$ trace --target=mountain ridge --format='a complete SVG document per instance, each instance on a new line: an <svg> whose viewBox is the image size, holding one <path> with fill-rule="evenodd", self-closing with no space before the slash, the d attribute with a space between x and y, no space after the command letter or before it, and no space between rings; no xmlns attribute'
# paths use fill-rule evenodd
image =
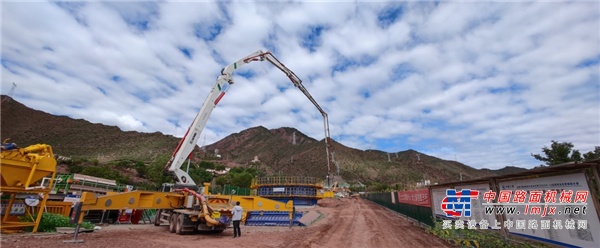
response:
<svg viewBox="0 0 600 248"><path fill-rule="evenodd" d="M150 163L161 156L170 156L181 139L157 132L145 133L134 131L123 131L117 127L94 123L81 119L75 119L65 116L57 116L38 110L34 110L6 96L2 96L1 117L1 139L9 138L22 147L38 143L50 144L56 154L64 156L93 158L101 162L125 159L144 161ZM325 178L328 173L326 152L324 139L318 140L308 136L293 127L282 127L273 129L257 126L229 135L215 143L194 149L195 162L219 154L223 163L231 167L239 166L252 167L262 170L271 175L306 176ZM339 167L339 175L347 181L369 183L380 183L408 188L417 182L427 180L438 182L458 181L461 177L471 179L527 170L519 167L508 167L498 170L476 169L455 161L443 160L411 149L392 153L376 150L361 150L343 145L331 138L331 147L335 161L329 169L336 175ZM259 161L252 162L256 157Z"/></svg>

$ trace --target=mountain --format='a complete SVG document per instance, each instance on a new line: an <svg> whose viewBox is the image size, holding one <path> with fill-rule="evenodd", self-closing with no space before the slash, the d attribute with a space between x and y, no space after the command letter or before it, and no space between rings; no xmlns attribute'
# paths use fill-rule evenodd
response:
<svg viewBox="0 0 600 248"><path fill-rule="evenodd" d="M416 182L423 180L429 180L433 182L444 182L460 180L461 176L465 180L498 175L504 172L504 169L498 171L486 169L478 170L458 162L444 160L424 154L414 150L410 150L393 153L388 153L376 150L358 150L333 141L332 146L335 162L331 167L331 171L336 174L339 165L339 175L347 181L374 182L389 184L401 184L412 185ZM327 175L326 151L324 140L318 141L305 135L293 128L287 127L269 130L261 126L252 128L232 134L213 144L204 147L207 152L217 151L222 157L240 164L249 164L256 156L260 161L259 166L271 174L309 176L323 178ZM525 171L525 169L514 167L514 172ZM295 132L296 144L292 144Z"/></svg>
<svg viewBox="0 0 600 248"><path fill-rule="evenodd" d="M51 144L56 155L97 159L100 163L124 159L143 161L148 164L162 155L171 155L181 138L159 133L144 133L132 131L122 131L118 127L92 123L85 120L55 115L32 109L6 96L2 96L1 113L1 139L9 138L21 147L39 143ZM305 176L324 178L327 174L327 163L324 139L316 140L291 127L284 127L270 130L260 126L247 129L230 135L217 142L195 150L196 163L200 157L213 157L216 152L222 159L219 163L229 166L244 166L253 167L272 175ZM462 176L465 180L523 171L526 169L514 167L498 170L476 169L455 161L447 161L412 150L391 153L375 150L361 150L345 146L331 139L331 146L335 161L331 166L331 172L336 175L339 167L339 176L348 182L376 182L388 184L413 185L419 181L445 182L459 180ZM254 158L258 158L259 162L251 162Z"/></svg>
<svg viewBox="0 0 600 248"><path fill-rule="evenodd" d="M516 174L526 171L528 170L520 167L511 166L507 166L505 167L497 170L481 169L482 171L486 171L499 176L503 175Z"/></svg>
<svg viewBox="0 0 600 248"><path fill-rule="evenodd" d="M123 158L139 160L150 160L161 154L171 154L176 147L180 139L170 135L165 135L159 132L151 133L144 133L132 131L122 131L118 127L92 123L82 119L75 119L65 116L56 116L42 111L31 109L7 96L2 96L1 109L1 140L8 138L20 147L41 143L51 145L55 154L71 157L84 157L97 159L101 162L114 160Z"/></svg>

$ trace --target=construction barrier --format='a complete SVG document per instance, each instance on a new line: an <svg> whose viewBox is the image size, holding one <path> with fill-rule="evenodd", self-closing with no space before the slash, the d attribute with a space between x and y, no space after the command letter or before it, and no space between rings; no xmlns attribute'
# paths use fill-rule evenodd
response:
<svg viewBox="0 0 600 248"><path fill-rule="evenodd" d="M417 222L431 227L434 226L434 221L431 208L430 206L416 205L398 202L397 192L385 192L381 193L366 193L363 197L374 202L375 203L385 207L412 219Z"/></svg>
<svg viewBox="0 0 600 248"><path fill-rule="evenodd" d="M446 225L447 229L456 228L456 223L473 224L473 229L495 231L505 239L519 239L524 238L562 247L600 247L600 211L600 179L600 158L592 161L550 166L533 169L521 173L432 185L429 188L431 196L432 214L451 226Z"/></svg>
<svg viewBox="0 0 600 248"><path fill-rule="evenodd" d="M250 196L251 194L251 189L247 188L238 187L238 186L229 185L225 185L223 191L222 195L237 195Z"/></svg>
<svg viewBox="0 0 600 248"><path fill-rule="evenodd" d="M244 225L251 226L290 226L290 213L281 211L252 211L254 212L249 212ZM293 219L292 224L294 226L305 226L301 223L299 221L303 214L302 212L296 212Z"/></svg>

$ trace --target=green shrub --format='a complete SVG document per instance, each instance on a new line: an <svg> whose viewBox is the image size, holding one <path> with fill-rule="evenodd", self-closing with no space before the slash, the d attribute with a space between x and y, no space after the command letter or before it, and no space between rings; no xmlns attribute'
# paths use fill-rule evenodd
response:
<svg viewBox="0 0 600 248"><path fill-rule="evenodd" d="M131 161L125 160L121 160L116 163L117 168L118 167L123 168L131 168L132 166L132 165Z"/></svg>
<svg viewBox="0 0 600 248"><path fill-rule="evenodd" d="M79 173L83 172L84 168L83 166L76 164L69 164L68 166L70 174L71 173Z"/></svg>
<svg viewBox="0 0 600 248"><path fill-rule="evenodd" d="M215 164L211 162L203 161L202 161L197 165L201 168L208 169L215 169Z"/></svg>
<svg viewBox="0 0 600 248"><path fill-rule="evenodd" d="M43 213L38 228L38 232L55 232L57 227L75 227L76 225L70 223L70 218L62 215L50 213ZM38 217L34 214L31 219L29 216L23 216L18 219L24 222L32 222ZM80 228L87 229L93 229L95 225L87 221L85 221L81 224ZM34 227L28 227L25 231L32 231Z"/></svg>
<svg viewBox="0 0 600 248"><path fill-rule="evenodd" d="M138 176L140 177L147 178L148 168L143 162L139 161L138 161L135 166L136 171L138 172Z"/></svg>

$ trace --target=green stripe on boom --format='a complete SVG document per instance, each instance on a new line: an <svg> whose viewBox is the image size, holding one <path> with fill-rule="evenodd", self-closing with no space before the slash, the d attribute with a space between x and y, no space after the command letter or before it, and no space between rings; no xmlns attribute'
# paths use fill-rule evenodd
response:
<svg viewBox="0 0 600 248"><path fill-rule="evenodd" d="M237 63L234 63L234 69L237 69Z"/></svg>
<svg viewBox="0 0 600 248"><path fill-rule="evenodd" d="M220 84L217 84L218 90L221 91L221 87Z"/></svg>

